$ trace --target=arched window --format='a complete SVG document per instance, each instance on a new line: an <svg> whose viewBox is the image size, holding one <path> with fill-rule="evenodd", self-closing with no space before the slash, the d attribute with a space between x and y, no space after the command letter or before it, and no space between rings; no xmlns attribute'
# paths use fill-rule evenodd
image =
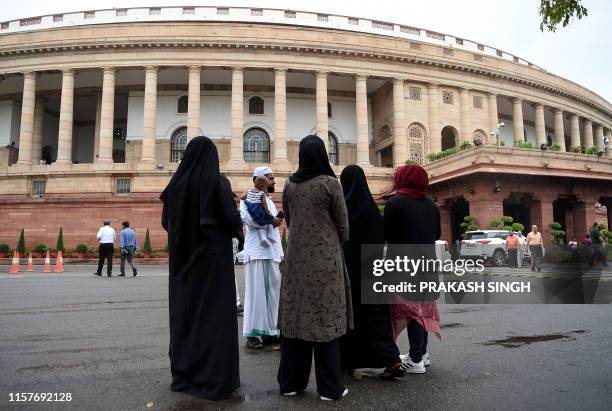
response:
<svg viewBox="0 0 612 411"><path fill-rule="evenodd" d="M476 129L473 133L473 139L476 144L477 141L481 142L478 144L487 144L487 136L486 132L480 129Z"/></svg>
<svg viewBox="0 0 612 411"><path fill-rule="evenodd" d="M442 151L456 146L456 141L457 133L455 129L451 126L446 126L441 130L441 135Z"/></svg>
<svg viewBox="0 0 612 411"><path fill-rule="evenodd" d="M328 101L327 106L327 112L328 118L332 118L332 106L331 102Z"/></svg>
<svg viewBox="0 0 612 411"><path fill-rule="evenodd" d="M254 96L249 99L249 114L262 115L264 114L264 99L258 96Z"/></svg>
<svg viewBox="0 0 612 411"><path fill-rule="evenodd" d="M173 132L171 139L171 162L179 162L182 158L187 145L187 127L180 127Z"/></svg>
<svg viewBox="0 0 612 411"><path fill-rule="evenodd" d="M391 133L390 127L387 125L385 125L380 129L378 141L383 141L388 138L390 138L392 134Z"/></svg>
<svg viewBox="0 0 612 411"><path fill-rule="evenodd" d="M187 114L188 112L188 97L189 96L185 95L178 98L177 103L177 113L180 114Z"/></svg>
<svg viewBox="0 0 612 411"><path fill-rule="evenodd" d="M425 127L421 124L416 122L411 124L408 128L408 140L410 152L410 159L421 166L424 162L424 145L426 138L426 132Z"/></svg>
<svg viewBox="0 0 612 411"><path fill-rule="evenodd" d="M267 133L262 128L251 128L245 132L243 139L243 154L245 162L264 163L269 163L270 145L270 139Z"/></svg>
<svg viewBox="0 0 612 411"><path fill-rule="evenodd" d="M329 159L330 163L334 165L338 165L338 145L337 138L334 133L333 134L330 130L328 133Z"/></svg>

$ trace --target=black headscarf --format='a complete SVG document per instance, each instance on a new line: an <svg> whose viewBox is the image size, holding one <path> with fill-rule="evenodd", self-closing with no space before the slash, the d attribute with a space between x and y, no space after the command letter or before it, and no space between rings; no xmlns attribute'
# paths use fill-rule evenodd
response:
<svg viewBox="0 0 612 411"><path fill-rule="evenodd" d="M330 165L328 156L323 141L318 136L310 135L301 140L299 146L299 168L294 174L289 177L289 180L294 183L300 183L311 179L320 175L326 175L336 177Z"/></svg>
<svg viewBox="0 0 612 411"><path fill-rule="evenodd" d="M384 243L383 219L368 187L366 176L362 168L356 165L348 165L341 173L340 180L343 190L349 218L349 225L350 241L359 244L380 244Z"/></svg>
<svg viewBox="0 0 612 411"><path fill-rule="evenodd" d="M218 226L228 232L232 237L239 235L235 232L240 222L231 221L232 217L229 213L236 210L231 195L231 186L228 179L220 175L217 149L212 141L203 135L192 139L188 144L178 168L160 197L164 204L162 224L168 233L168 242L171 259L170 272L178 275L187 270L201 249L206 232L205 226Z"/></svg>

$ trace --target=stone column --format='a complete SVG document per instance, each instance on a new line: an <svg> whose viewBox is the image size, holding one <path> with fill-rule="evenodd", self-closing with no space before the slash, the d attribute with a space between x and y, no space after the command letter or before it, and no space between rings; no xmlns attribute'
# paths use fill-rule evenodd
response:
<svg viewBox="0 0 612 411"><path fill-rule="evenodd" d="M523 120L523 116L522 99L518 98L512 98L513 110L513 126L514 140L515 142L520 141L525 141L524 127ZM495 132L495 129L491 130Z"/></svg>
<svg viewBox="0 0 612 411"><path fill-rule="evenodd" d="M469 93L469 89L465 88L460 88L460 102L461 124L461 135L459 143L457 144L458 146L465 141L472 143L473 137L473 132L471 124L471 107L469 99L470 95Z"/></svg>
<svg viewBox="0 0 612 411"><path fill-rule="evenodd" d="M102 99L100 94L96 98L96 113L94 133L94 162L96 162L98 158L99 154L100 129L101 117Z"/></svg>
<svg viewBox="0 0 612 411"><path fill-rule="evenodd" d="M100 133L98 155L98 162L103 163L113 163L113 140L114 118L115 77L115 67L107 67L103 69L103 81L101 107L100 126Z"/></svg>
<svg viewBox="0 0 612 411"><path fill-rule="evenodd" d="M589 119L585 119L584 126L584 145L587 149L588 148L594 145L593 132L593 128L592 121Z"/></svg>
<svg viewBox="0 0 612 411"><path fill-rule="evenodd" d="M564 152L566 151L565 138L564 130L563 113L562 109L554 109L554 129L555 143L561 145L561 151Z"/></svg>
<svg viewBox="0 0 612 411"><path fill-rule="evenodd" d="M598 147L600 151L604 150L603 137L604 137L603 130L603 125L599 124L595 126L594 145Z"/></svg>
<svg viewBox="0 0 612 411"><path fill-rule="evenodd" d="M38 165L42 157L42 142L43 134L42 136L43 128L44 116L45 100L43 97L39 97L36 101L35 105L34 120L33 130L32 145L32 163Z"/></svg>
<svg viewBox="0 0 612 411"><path fill-rule="evenodd" d="M483 142L486 145L490 138L490 132L495 132L495 131L499 122L498 114L497 99L497 94L489 92L488 95L489 122L489 130L487 130L487 141Z"/></svg>
<svg viewBox="0 0 612 411"><path fill-rule="evenodd" d="M545 245L550 245L551 241L551 237L548 233L548 225L553 222L553 204L554 198L547 196L543 196L538 200L532 201L530 207L530 220L532 225L534 224L538 226L538 231L542 233L542 237ZM530 230L532 227L525 227L526 230Z"/></svg>
<svg viewBox="0 0 612 411"><path fill-rule="evenodd" d="M56 164L72 164L72 148L74 112L74 83L75 75L74 70L67 69L62 71L62 86L60 108L58 139L57 158Z"/></svg>
<svg viewBox="0 0 612 411"><path fill-rule="evenodd" d="M576 147L581 148L580 133L579 122L579 118L577 114L572 114L570 122L571 132L571 146L572 148Z"/></svg>
<svg viewBox="0 0 612 411"><path fill-rule="evenodd" d="M20 132L19 143L18 161L17 164L24 165L30 165L32 162L32 143L34 123L35 98L36 86L36 72L25 72L23 75L24 79L23 90Z"/></svg>
<svg viewBox="0 0 612 411"><path fill-rule="evenodd" d="M141 157L141 161L146 162L155 162L156 158L156 113L157 91L157 67L151 66L147 66L145 70L144 111L143 126L143 136Z"/></svg>
<svg viewBox="0 0 612 411"><path fill-rule="evenodd" d="M429 102L428 106L429 114L429 125L430 153L436 153L441 151L441 132L439 122L439 91L437 83L428 83L428 98Z"/></svg>
<svg viewBox="0 0 612 411"><path fill-rule="evenodd" d="M239 165L244 163L243 154L243 122L244 100L243 95L244 79L244 69L241 67L232 67L232 84L231 107L231 127L230 164Z"/></svg>
<svg viewBox="0 0 612 411"><path fill-rule="evenodd" d="M190 66L188 69L189 73L188 96L188 106L187 129L187 137L188 141L193 138L198 136L201 134L200 125L200 108L201 66Z"/></svg>
<svg viewBox="0 0 612 411"><path fill-rule="evenodd" d="M328 120L328 114L327 105L328 101L327 92L327 84L328 76L326 72L316 72L316 134L323 140L326 150L329 155Z"/></svg>
<svg viewBox="0 0 612 411"><path fill-rule="evenodd" d="M595 206L595 201L591 201L591 199L587 199L589 200L578 203L574 209L574 230L577 240L585 237L586 234L590 232L590 228L597 219L597 214Z"/></svg>
<svg viewBox="0 0 612 411"><path fill-rule="evenodd" d="M287 117L286 94L286 78L287 70L283 68L281 69L275 69L274 74L275 96L274 100L275 114L275 129L274 152L274 165L280 169L288 168L289 164L287 156Z"/></svg>
<svg viewBox="0 0 612 411"><path fill-rule="evenodd" d="M409 154L407 149L405 117L404 87L405 79L403 78L393 78L393 116L394 132L393 139L394 143L393 152L393 159L394 167L396 167L404 164L409 157Z"/></svg>
<svg viewBox="0 0 612 411"><path fill-rule="evenodd" d="M534 106L535 123L536 141L538 148L543 144L547 144L547 140L546 136L545 125L544 108L541 103L535 103Z"/></svg>
<svg viewBox="0 0 612 411"><path fill-rule="evenodd" d="M368 125L367 91L367 76L363 75L355 75L356 87L356 114L357 146L357 164L363 167L370 167L369 152Z"/></svg>
<svg viewBox="0 0 612 411"><path fill-rule="evenodd" d="M612 158L612 131L609 129L607 129L605 133L606 137L607 136L609 143L608 142L607 154L609 158ZM612 212L612 206L608 208L609 213L611 210ZM612 225L608 225L608 227L612 227Z"/></svg>

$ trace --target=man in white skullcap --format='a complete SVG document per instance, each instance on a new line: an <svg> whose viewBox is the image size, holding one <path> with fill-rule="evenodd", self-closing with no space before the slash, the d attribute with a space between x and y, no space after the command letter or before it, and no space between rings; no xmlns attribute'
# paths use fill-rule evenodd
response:
<svg viewBox="0 0 612 411"><path fill-rule="evenodd" d="M277 344L279 343L277 326L278 308L280 289L280 275L279 264L283 255L279 231L277 227L282 223L282 219L274 217L272 220L274 240L267 246L262 245L257 229L264 227L255 223L248 210L244 200L240 201L240 212L243 222L247 229L244 246L244 262L245 284L243 334L247 339L247 347L253 349L263 349L263 343L260 337L266 342ZM274 192L275 185L273 172L270 167L263 166L255 169L253 175L253 180L264 175L269 180L268 193ZM273 216L277 216L278 212L271 198L266 195L266 200L269 212Z"/></svg>

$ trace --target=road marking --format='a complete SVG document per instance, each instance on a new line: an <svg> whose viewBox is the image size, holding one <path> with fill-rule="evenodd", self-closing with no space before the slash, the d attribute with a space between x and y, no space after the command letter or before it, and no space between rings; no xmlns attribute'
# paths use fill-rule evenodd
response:
<svg viewBox="0 0 612 411"><path fill-rule="evenodd" d="M14 275L10 276L1 276L0 279L4 279L19 278L23 278L26 276L20 275Z"/></svg>

